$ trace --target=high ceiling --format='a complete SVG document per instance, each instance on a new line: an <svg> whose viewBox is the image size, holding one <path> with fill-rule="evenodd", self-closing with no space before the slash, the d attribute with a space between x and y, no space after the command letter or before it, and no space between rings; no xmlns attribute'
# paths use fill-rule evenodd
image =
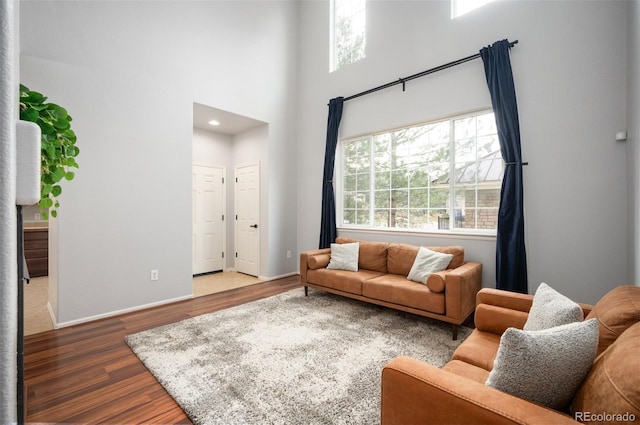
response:
<svg viewBox="0 0 640 425"><path fill-rule="evenodd" d="M197 103L193 103L193 127L204 130L233 136L261 125L267 124L264 122L233 113ZM213 126L208 123L212 120L216 120L221 124L217 126Z"/></svg>

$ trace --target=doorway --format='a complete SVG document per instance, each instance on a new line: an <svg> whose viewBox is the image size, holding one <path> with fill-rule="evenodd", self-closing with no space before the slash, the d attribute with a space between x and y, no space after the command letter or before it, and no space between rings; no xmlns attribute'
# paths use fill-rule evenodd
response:
<svg viewBox="0 0 640 425"><path fill-rule="evenodd" d="M38 205L23 207L23 210L25 270L29 278L22 282L24 294L24 332L25 336L49 330L54 328L54 317L50 302L49 257L58 253L51 251L51 235L55 243L57 232L57 222L53 220L43 220ZM55 223L50 229L50 222Z"/></svg>
<svg viewBox="0 0 640 425"><path fill-rule="evenodd" d="M226 179L222 189L224 201L220 203L222 210L212 205L213 212L207 210L212 219L224 216L222 226L225 237L222 241L222 247L215 245L211 248L198 246L205 240L204 232L201 242L193 231L192 262L195 276L193 290L194 296L217 292L222 288L259 282L260 268L260 209L260 165L267 161L268 123L245 116L194 102L193 107L193 147L192 166L197 165L223 169L222 178ZM222 265L214 265L214 273L209 272L211 266L201 268L197 256L205 257L206 249L211 251L210 261L216 260L215 252L224 252L224 258L220 255L217 259ZM240 236L240 229L237 225L236 212L240 221L248 221L249 231ZM197 169L193 174L192 204L197 202ZM209 195L210 205L217 196L213 196L214 188ZM236 191L238 185L244 187L240 196ZM245 199L250 194L256 197L253 201ZM221 175L217 175L211 179L213 184ZM239 203L246 205L249 201L249 207L239 207ZM247 250L247 242L254 242ZM196 224L195 206L193 220ZM239 185L235 181L235 177L239 177ZM253 170L245 166L255 166ZM210 236L220 241L219 237Z"/></svg>

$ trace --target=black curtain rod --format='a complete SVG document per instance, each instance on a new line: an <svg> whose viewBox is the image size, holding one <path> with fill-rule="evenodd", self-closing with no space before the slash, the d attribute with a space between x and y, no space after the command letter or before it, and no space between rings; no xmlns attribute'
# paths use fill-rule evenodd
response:
<svg viewBox="0 0 640 425"><path fill-rule="evenodd" d="M481 57L479 53L473 55L442 65L430 69L404 78L400 78L397 80L350 96L343 99L343 101L346 101L372 93L400 84L403 86L403 91L405 91L405 83L408 81L452 67ZM518 40L509 43L511 48L516 44L518 44Z"/></svg>

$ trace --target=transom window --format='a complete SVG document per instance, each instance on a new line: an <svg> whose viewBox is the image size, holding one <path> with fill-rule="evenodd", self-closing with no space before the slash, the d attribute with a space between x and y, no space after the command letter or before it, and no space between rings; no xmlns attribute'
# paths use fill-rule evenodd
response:
<svg viewBox="0 0 640 425"><path fill-rule="evenodd" d="M495 0L451 0L451 19L456 18L483 6Z"/></svg>
<svg viewBox="0 0 640 425"><path fill-rule="evenodd" d="M340 144L337 186L338 222L340 227L411 229L425 231L469 231L494 233L497 226L497 216L503 172L503 165L493 112L486 112L422 124L344 141Z"/></svg>
<svg viewBox="0 0 640 425"><path fill-rule="evenodd" d="M366 25L366 0L331 0L331 50L330 73L348 64L352 63L365 57Z"/></svg>

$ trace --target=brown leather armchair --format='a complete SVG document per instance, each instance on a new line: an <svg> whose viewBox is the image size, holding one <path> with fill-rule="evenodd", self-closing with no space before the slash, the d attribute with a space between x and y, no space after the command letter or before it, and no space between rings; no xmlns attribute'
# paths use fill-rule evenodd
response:
<svg viewBox="0 0 640 425"><path fill-rule="evenodd" d="M595 306L581 305L586 319L597 318L600 324L598 356L567 411L557 411L484 385L491 371L502 333L509 327L523 328L534 296L484 288L478 293L475 320L476 329L456 350L450 362L441 369L411 358L401 357L394 359L383 369L381 396L381 425L459 424L577 424L576 419L591 423L598 423L598 415L627 415L617 417L617 423L640 421L640 387L637 380L640 369L640 286L621 286L608 293Z"/></svg>

